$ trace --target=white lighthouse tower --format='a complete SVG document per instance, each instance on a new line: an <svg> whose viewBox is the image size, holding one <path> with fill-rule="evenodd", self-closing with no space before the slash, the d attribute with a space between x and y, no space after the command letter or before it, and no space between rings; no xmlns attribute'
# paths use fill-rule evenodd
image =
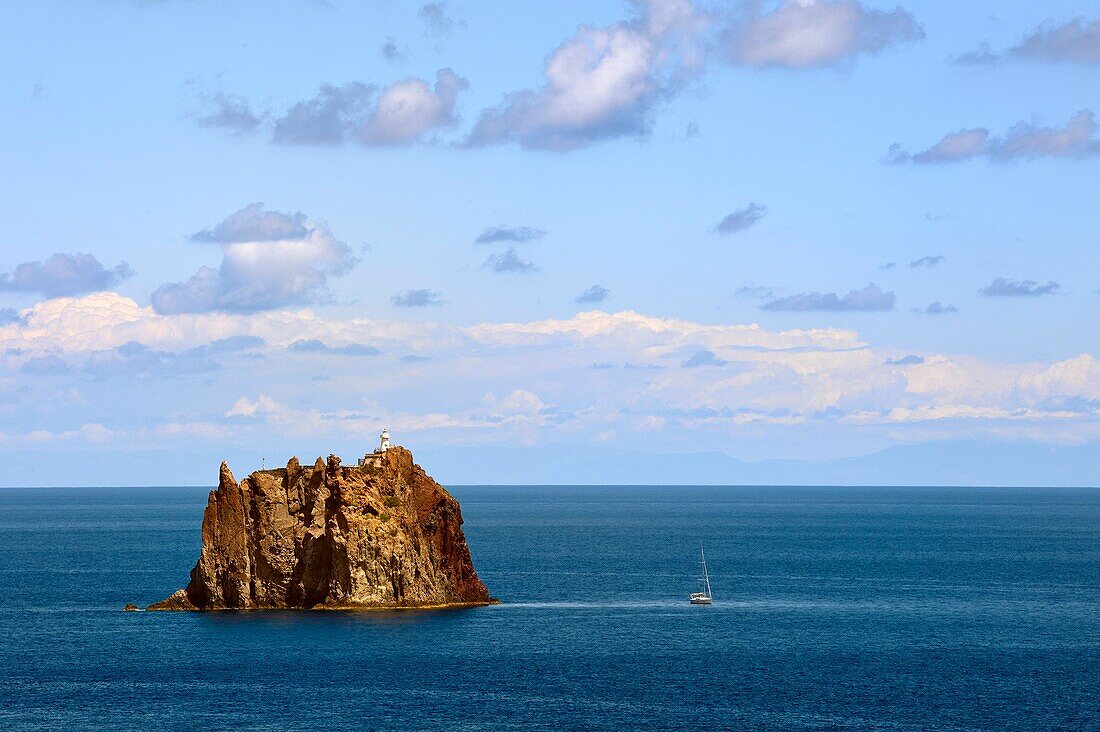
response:
<svg viewBox="0 0 1100 732"><path fill-rule="evenodd" d="M391 447L390 440L390 434L388 429L383 429L380 435L380 445L372 453L368 453L358 460L358 467L362 468L373 467L379 467L381 463L382 457Z"/></svg>

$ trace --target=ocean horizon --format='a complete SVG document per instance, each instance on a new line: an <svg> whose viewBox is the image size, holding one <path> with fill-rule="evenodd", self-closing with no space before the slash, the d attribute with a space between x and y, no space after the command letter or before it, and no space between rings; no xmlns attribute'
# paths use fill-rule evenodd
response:
<svg viewBox="0 0 1100 732"><path fill-rule="evenodd" d="M0 489L0 552L6 557L0 601L0 726L18 731L69 728L150 729L515 729L536 727L677 729L700 717L715 728L866 730L1086 729L1100 726L1100 505L1100 488L454 486L477 571L501 606L449 611L123 613L125 603L149 604L182 587L197 556L207 488ZM687 595L697 590L699 545L705 546L715 605L690 606Z"/></svg>

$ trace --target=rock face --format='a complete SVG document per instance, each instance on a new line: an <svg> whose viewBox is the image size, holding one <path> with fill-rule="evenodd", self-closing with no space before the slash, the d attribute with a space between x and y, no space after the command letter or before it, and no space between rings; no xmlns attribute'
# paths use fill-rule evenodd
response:
<svg viewBox="0 0 1100 732"><path fill-rule="evenodd" d="M394 446L368 467L343 467L335 456L305 468L293 457L285 469L258 471L238 483L224 462L218 488L210 494L202 524L202 549L187 587L148 608L152 610L303 608L392 608L487 604L494 601L476 574L461 526L462 518L458 502L419 467L406 449Z"/></svg>

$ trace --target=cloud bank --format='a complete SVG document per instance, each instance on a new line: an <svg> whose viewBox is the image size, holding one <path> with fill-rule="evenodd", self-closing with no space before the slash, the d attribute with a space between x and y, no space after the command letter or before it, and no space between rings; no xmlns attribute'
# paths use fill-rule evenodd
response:
<svg viewBox="0 0 1100 732"><path fill-rule="evenodd" d="M7 447L84 439L82 425L96 423L95 438L124 444L136 429L126 419L141 419L149 445L159 440L213 440L220 450L229 436L245 445L272 438L366 440L384 423L415 439L471 444L560 441L695 446L766 434L786 440L813 428L850 436L876 430L883 436L973 435L981 431L1004 438L1077 439L1100 425L1100 363L1089 353L1052 362L1000 363L967 356L877 348L851 331L831 328L775 332L752 324L710 324L624 312L587 311L568 318L513 323L487 322L465 327L368 319L327 319L308 312L162 314L115 293L99 292L80 297L49 299L23 311L19 321L0 327L0 398L16 373L31 389L9 408L0 440ZM118 399L107 423L97 402L68 406L47 435L29 436L45 429L43 408L61 390L101 389L113 373L139 374L151 387L143 392L131 376L117 382L121 393L150 395L143 399ZM247 385L238 379L234 360L250 365ZM308 376L324 373L325 388L316 387ZM156 402L168 379L171 398ZM369 371L354 357L371 357Z"/></svg>

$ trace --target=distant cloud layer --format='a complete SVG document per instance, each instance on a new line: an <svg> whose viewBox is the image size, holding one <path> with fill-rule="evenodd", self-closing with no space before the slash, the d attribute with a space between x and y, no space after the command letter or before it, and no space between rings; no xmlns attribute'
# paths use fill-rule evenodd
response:
<svg viewBox="0 0 1100 732"><path fill-rule="evenodd" d="M318 339L305 339L295 341L287 347L291 352L321 354L331 354L345 356L376 356L382 353L378 348L363 343L354 343L335 346L330 346Z"/></svg>
<svg viewBox="0 0 1100 732"><path fill-rule="evenodd" d="M575 298L575 302L585 304L597 303L602 302L607 299L610 294L609 290L597 284L595 284L583 292Z"/></svg>
<svg viewBox="0 0 1100 732"><path fill-rule="evenodd" d="M132 276L134 272L125 261L109 269L105 268L94 255L83 253L55 253L42 262L25 262L19 265L10 273L0 274L0 292L16 292L39 293L47 297L73 296L100 290L105 290Z"/></svg>
<svg viewBox="0 0 1100 732"><path fill-rule="evenodd" d="M505 253L490 255L483 266L497 273L526 273L536 271L537 267L532 262L522 259L516 252L514 248L509 248Z"/></svg>
<svg viewBox="0 0 1100 732"><path fill-rule="evenodd" d="M766 216L768 210L767 206L752 202L745 207L737 210L725 216L714 228L714 233L729 234L745 230Z"/></svg>
<svg viewBox="0 0 1100 732"><path fill-rule="evenodd" d="M1076 18L1061 24L1045 23L1023 38L1019 43L1002 53L995 53L985 41L975 50L956 57L956 63L967 65L980 65L995 64L1007 59L1014 59L1087 64L1100 64L1100 20L1088 21L1082 18Z"/></svg>
<svg viewBox="0 0 1100 732"><path fill-rule="evenodd" d="M541 229L525 226L515 227L499 226L487 228L475 239L475 243L515 242L520 243L536 240L545 236L547 232Z"/></svg>
<svg viewBox="0 0 1100 732"><path fill-rule="evenodd" d="M454 128L458 122L454 109L459 93L468 87L467 81L448 68L437 72L434 88L426 80L411 77L381 89L359 82L351 82L342 86L323 85L315 97L295 104L274 122L273 140L280 144L335 145L351 140L367 146L400 146L422 141L429 132Z"/></svg>
<svg viewBox="0 0 1100 732"><path fill-rule="evenodd" d="M765 310L778 311L885 311L893 309L896 298L895 293L884 291L873 283L862 289L850 291L847 295L840 297L833 293L802 293L771 300L760 307Z"/></svg>
<svg viewBox="0 0 1100 732"><path fill-rule="evenodd" d="M914 17L902 8L886 11L871 9L854 0L786 0L769 12L761 12L759 3L745 3L747 16L727 31L724 45L729 58L733 63L759 67L799 68L833 66L849 61L861 53L876 54L894 45L921 40L924 36L924 31Z"/></svg>
<svg viewBox="0 0 1100 732"><path fill-rule="evenodd" d="M996 137L986 128L965 129L945 135L940 141L926 150L913 154L896 144L891 147L885 159L890 164L933 164L957 162L980 157L996 162L1033 159L1044 157L1082 158L1100 154L1100 139L1096 138L1097 126L1094 114L1089 110L1081 110L1061 128L1040 127L1028 122L1019 122L1002 137Z"/></svg>
<svg viewBox="0 0 1100 732"><path fill-rule="evenodd" d="M544 68L545 82L537 88L508 93L499 105L483 110L466 140L467 147L514 142L526 148L567 151L609 138L646 135L650 128L652 111L663 101L676 94L687 80L702 70L703 54L698 35L705 22L689 0L634 0L639 16L607 27L580 26L575 35L551 53Z"/></svg>
<svg viewBox="0 0 1100 732"><path fill-rule="evenodd" d="M407 290L391 297L391 302L394 306L415 308L420 307L438 306L443 304L440 292L424 289L416 289L414 290Z"/></svg>
<svg viewBox="0 0 1100 732"><path fill-rule="evenodd" d="M164 284L152 293L151 302L158 312L166 314L215 311L256 311L315 302L326 293L327 277L346 273L356 262L346 244L336 239L328 228L300 213L290 214L264 210L263 203L253 203L231 215L215 226L192 235L192 240L221 244L223 259L218 269L203 266L188 281Z"/></svg>
<svg viewBox="0 0 1100 732"><path fill-rule="evenodd" d="M1000 277L996 279L989 285L979 291L982 295L994 297L1036 297L1055 293L1061 288L1058 283L1050 281L1045 284L1040 284L1032 280L1018 280Z"/></svg>

